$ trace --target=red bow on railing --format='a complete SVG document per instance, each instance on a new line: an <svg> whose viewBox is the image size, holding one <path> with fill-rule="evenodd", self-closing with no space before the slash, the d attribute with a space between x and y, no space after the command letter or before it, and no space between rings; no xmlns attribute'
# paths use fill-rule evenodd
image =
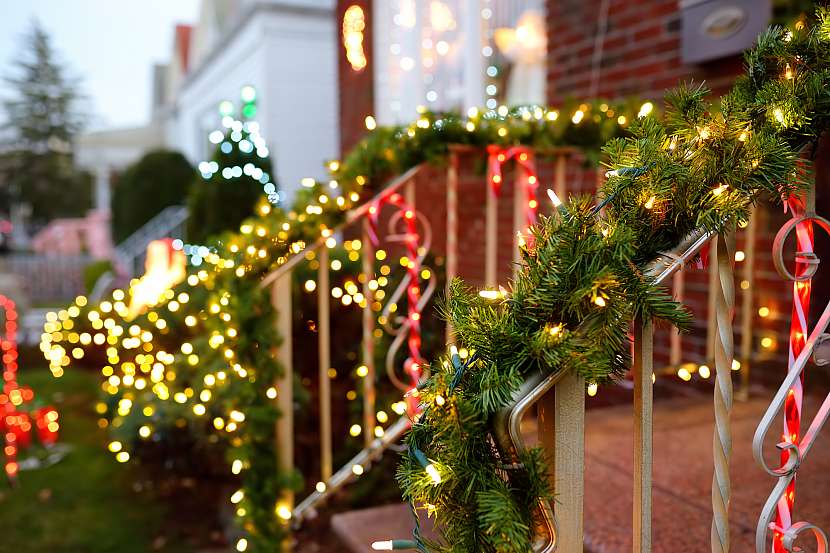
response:
<svg viewBox="0 0 830 553"><path fill-rule="evenodd" d="M525 210L527 227L535 224L537 220L538 204L536 193L538 186L538 178L533 151L529 146L515 146L506 148L498 145L487 145L488 160L487 165L488 180L492 193L499 197L503 180L502 169L504 164L513 159L521 169L524 177L524 182L516 184L525 186L526 194L526 202Z"/></svg>

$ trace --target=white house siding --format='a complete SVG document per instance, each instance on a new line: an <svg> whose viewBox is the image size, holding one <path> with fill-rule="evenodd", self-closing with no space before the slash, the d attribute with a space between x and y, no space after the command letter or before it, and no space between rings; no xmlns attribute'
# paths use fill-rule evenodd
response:
<svg viewBox="0 0 830 553"><path fill-rule="evenodd" d="M304 176L323 177L323 162L337 156L339 146L339 134L337 122L337 79L336 52L338 37L334 11L330 0L292 2L256 2L205 59L200 67L194 69L178 94L174 116L168 131L168 144L179 148L195 164L209 156L207 136L209 131L219 126L218 103L226 98L238 103L240 89L247 84L257 89L258 120L269 147L279 186L286 192L290 203Z"/></svg>

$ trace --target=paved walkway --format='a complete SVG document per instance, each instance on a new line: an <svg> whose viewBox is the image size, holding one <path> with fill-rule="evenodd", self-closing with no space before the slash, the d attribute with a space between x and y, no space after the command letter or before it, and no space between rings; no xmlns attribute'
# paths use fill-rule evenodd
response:
<svg viewBox="0 0 830 553"><path fill-rule="evenodd" d="M675 398L656 402L654 421L654 478L653 501L654 519L653 536L655 553L698 553L710 550L712 451L713 414L710 397L702 395L692 398ZM587 415L585 525L586 552L594 553L622 553L631 551L633 450L631 406L625 406L589 410ZM752 437L772 392L756 392L756 399L735 404L732 420L734 445L732 468L733 495L731 509L732 553L754 552L754 532L760 510L775 482L758 467L752 458L751 445ZM372 541L390 536L406 537L411 528L411 520L407 507L396 505L338 515L333 518L334 529L342 536L349 534L345 544L354 552L368 552ZM800 471L796 501L797 515L826 529L830 527L830 437L822 435ZM809 398L805 410L805 420L815 412L820 400ZM770 460L777 454L771 441L766 452ZM814 550L814 544L805 543L807 550ZM526 430L534 432L532 421Z"/></svg>

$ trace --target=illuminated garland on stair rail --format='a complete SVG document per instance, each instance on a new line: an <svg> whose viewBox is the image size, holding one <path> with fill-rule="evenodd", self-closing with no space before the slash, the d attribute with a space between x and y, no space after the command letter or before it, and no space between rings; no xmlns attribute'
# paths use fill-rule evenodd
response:
<svg viewBox="0 0 830 553"><path fill-rule="evenodd" d="M665 123L645 115L630 126L631 138L612 140L605 147L612 168L596 202L591 198L573 198L558 213L533 227L531 245L521 248L521 267L509 290L479 295L455 280L443 310L454 330L457 343L477 356L459 376L454 351L431 365L432 376L419 390L424 409L407 438L410 449L398 468L398 481L416 516L434 516L441 541L427 540L416 527L413 540L376 541L375 550L411 548L442 553L523 553L532 552L540 499L552 499L542 449L522 451L519 465L508 464L492 446L492 416L508 402L530 374L574 371L591 384L619 377L628 366L629 330L635 319L667 321L682 329L688 327L691 315L643 270L662 251L668 251L694 231L716 233L729 230L747 219L751 205L762 191L786 200L803 187L797 172L798 153L830 126L830 9L818 8L816 25L788 30L774 27L759 37L756 48L746 53L747 73L721 101L719 111L706 101L707 89L684 86L668 93Z"/></svg>

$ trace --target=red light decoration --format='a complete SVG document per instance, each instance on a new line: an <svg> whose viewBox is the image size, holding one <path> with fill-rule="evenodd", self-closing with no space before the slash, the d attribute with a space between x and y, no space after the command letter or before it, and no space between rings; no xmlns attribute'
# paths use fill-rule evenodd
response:
<svg viewBox="0 0 830 553"><path fill-rule="evenodd" d="M512 159L514 159L523 172L525 179L516 185L522 184L526 187L527 201L525 208L526 227L530 227L537 222L538 203L536 192L539 181L532 149L525 146L517 146L506 148L496 145L489 145L487 149L488 157L487 167L488 179L492 193L496 196L500 196L503 180L502 171L503 165Z"/></svg>
<svg viewBox="0 0 830 553"><path fill-rule="evenodd" d="M18 353L16 340L18 324L18 317L14 301L0 293L0 308L2 308L4 333L0 335L0 352L2 352L3 374L3 387L0 396L0 431L3 435L5 444L3 450L5 458L4 468L7 476L12 483L16 481L19 465L17 460L19 451L30 446L34 435L33 428L37 428L37 439L45 446L51 446L57 441L59 427L57 411L51 407L44 407L28 412L22 410L23 406L33 401L35 393L29 388L20 386L17 381Z"/></svg>
<svg viewBox="0 0 830 553"><path fill-rule="evenodd" d="M408 342L409 356L404 363L404 369L410 378L411 388L406 395L409 416L415 416L420 410L417 394L417 389L422 374L421 365L426 362L420 354L421 342L421 329L420 325L421 311L419 304L421 297L421 287L420 283L421 261L419 251L420 236L417 229L417 212L404 198L400 193L394 192L378 198L369 209L369 238L374 245L378 246L378 217L383 205L388 204L396 207L406 226L406 233L404 241L408 257L407 270L410 284L407 288L408 318Z"/></svg>
<svg viewBox="0 0 830 553"><path fill-rule="evenodd" d="M793 285L793 304L789 342L788 368L792 366L795 360L804 349L809 332L808 323L812 284L812 279L795 281ZM787 395L784 406L784 422L783 441L798 445L800 433L804 378L803 372L801 378L797 380ZM775 527L782 531L773 533L773 553L784 553L783 534L792 526L792 514L794 503L796 481L794 477L778 504ZM804 254L812 254L814 250L814 235L812 221L808 219L796 224L797 251ZM785 207L790 209L793 218L799 219L806 216L806 206L804 198L793 196L788 198ZM796 262L795 278L806 278L811 268L807 263ZM782 454L782 462L786 463L790 454L785 450Z"/></svg>

